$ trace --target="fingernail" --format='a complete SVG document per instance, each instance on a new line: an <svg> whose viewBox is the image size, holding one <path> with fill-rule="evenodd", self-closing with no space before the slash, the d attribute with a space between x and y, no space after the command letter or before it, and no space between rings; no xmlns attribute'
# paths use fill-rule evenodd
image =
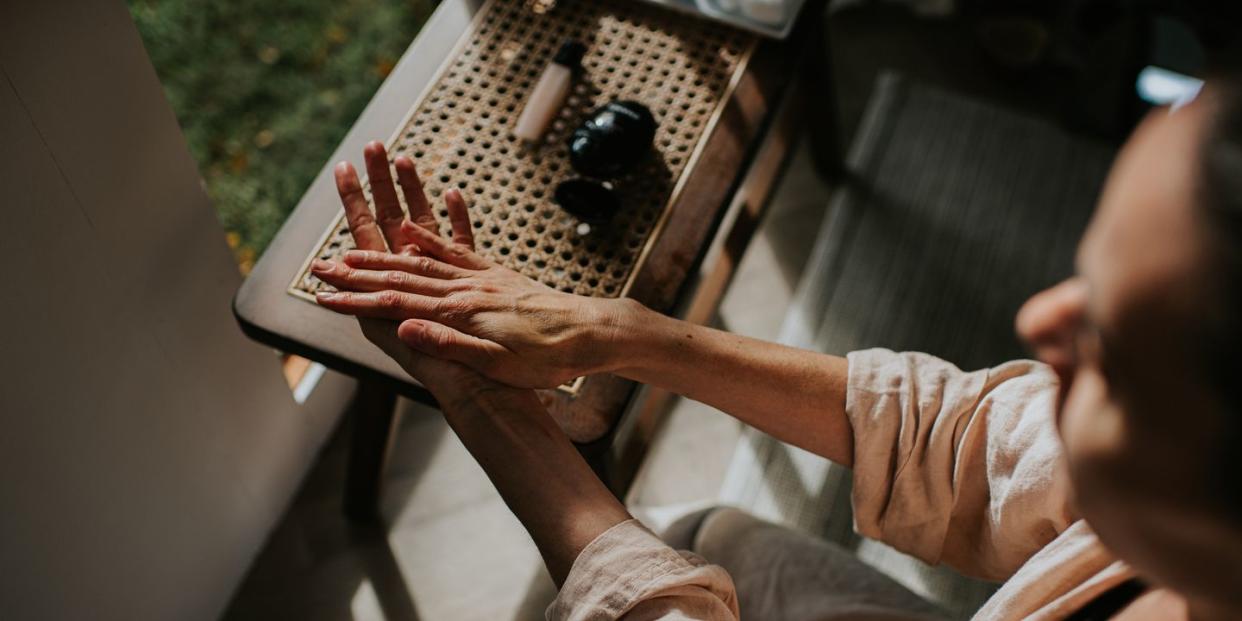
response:
<svg viewBox="0 0 1242 621"><path fill-rule="evenodd" d="M320 259L314 259L311 264L311 270L314 272L324 272L332 270L332 263L328 261Z"/></svg>
<svg viewBox="0 0 1242 621"><path fill-rule="evenodd" d="M317 292L316 297L317 301L322 302L329 302L334 300L337 298L338 294L334 292Z"/></svg>

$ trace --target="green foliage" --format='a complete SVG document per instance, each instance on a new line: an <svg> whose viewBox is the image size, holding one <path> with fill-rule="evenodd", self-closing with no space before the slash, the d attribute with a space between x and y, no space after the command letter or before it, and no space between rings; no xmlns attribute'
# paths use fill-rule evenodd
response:
<svg viewBox="0 0 1242 621"><path fill-rule="evenodd" d="M242 269L246 272L269 242L315 176L433 10L437 0L128 0L130 9L203 177Z"/></svg>

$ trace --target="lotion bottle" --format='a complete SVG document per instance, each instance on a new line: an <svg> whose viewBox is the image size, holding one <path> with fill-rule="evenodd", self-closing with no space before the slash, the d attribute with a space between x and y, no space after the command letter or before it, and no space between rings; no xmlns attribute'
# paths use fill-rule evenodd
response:
<svg viewBox="0 0 1242 621"><path fill-rule="evenodd" d="M580 67L586 48L582 43L570 40L563 44L547 67L530 93L514 128L514 133L519 139L530 142L538 141L559 112L572 87L573 75Z"/></svg>

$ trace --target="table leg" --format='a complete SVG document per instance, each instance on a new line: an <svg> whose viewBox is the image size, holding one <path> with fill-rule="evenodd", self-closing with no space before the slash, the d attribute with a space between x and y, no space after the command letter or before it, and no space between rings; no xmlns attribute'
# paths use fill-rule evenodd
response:
<svg viewBox="0 0 1242 621"><path fill-rule="evenodd" d="M812 2L806 7L809 13L805 15L807 30L801 51L804 58L800 66L800 87L806 100L805 113L805 124L808 134L810 150L817 170L823 179L834 180L843 167L839 115L826 21L828 17L823 12L823 4ZM819 12L811 11L818 6Z"/></svg>
<svg viewBox="0 0 1242 621"><path fill-rule="evenodd" d="M344 513L349 519L371 522L378 521L382 478L384 468L395 433L398 418L396 410L396 393L380 384L361 380L355 397L347 414L351 418L352 429L344 493Z"/></svg>
<svg viewBox="0 0 1242 621"><path fill-rule="evenodd" d="M591 469L604 485L614 492L624 502L624 490L619 491L614 487L615 479L615 465L612 459L612 445L616 436L615 429L601 438L586 444L575 443L575 447Z"/></svg>

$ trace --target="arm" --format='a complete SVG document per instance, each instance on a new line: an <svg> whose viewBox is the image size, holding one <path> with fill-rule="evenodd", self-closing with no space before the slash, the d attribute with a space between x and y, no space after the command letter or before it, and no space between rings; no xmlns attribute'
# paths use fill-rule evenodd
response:
<svg viewBox="0 0 1242 621"><path fill-rule="evenodd" d="M738 615L735 589L727 572L692 555L674 551L630 517L624 507L599 480L530 390L515 389L485 381L468 391L472 397L445 411L446 420L486 473L506 503L534 540L559 591L547 618L573 620L601 618L682 619L737 621Z"/></svg>
<svg viewBox="0 0 1242 621"><path fill-rule="evenodd" d="M922 353L897 353L876 349L850 353L846 411L856 432L852 500L857 531L933 564L944 563L968 575L993 580L1006 580L1035 554L1068 529L1077 519L1070 504L1069 478L1065 470L1053 419L1058 385L1054 372L1042 364L1021 360L973 372L964 372L947 362Z"/></svg>
<svg viewBox="0 0 1242 621"><path fill-rule="evenodd" d="M375 253L347 253L344 262L317 266L314 273L324 280L349 292L322 303L338 311L402 321L398 336L411 347L426 354L457 361L500 381L517 386L552 387L582 375L607 372L658 386L712 405L781 439L846 465L852 464L852 435L845 413L846 361L842 358L785 347L679 321L646 309L632 300L588 298L556 291L477 255L454 248L425 231L409 225L408 232L426 255L416 262Z"/></svg>
<svg viewBox="0 0 1242 621"><path fill-rule="evenodd" d="M561 587L575 560L586 546L609 529L631 518L625 508L600 481L550 416L532 391L491 385L473 392L472 398L458 406L444 411L450 426L493 483L507 505L527 530L536 544L555 583Z"/></svg>
<svg viewBox="0 0 1242 621"><path fill-rule="evenodd" d="M853 464L853 434L844 410L848 366L845 358L783 346L673 319L630 302L620 329L610 341L608 369L627 378L654 385L713 406L777 438L848 467Z"/></svg>
<svg viewBox="0 0 1242 621"><path fill-rule="evenodd" d="M737 621L738 615L734 585L726 571L695 556L674 551L630 517L624 507L599 480L530 390L515 389L486 380L467 391L472 396L445 411L446 419L535 542L559 591L547 618L571 620L602 618L681 619Z"/></svg>

